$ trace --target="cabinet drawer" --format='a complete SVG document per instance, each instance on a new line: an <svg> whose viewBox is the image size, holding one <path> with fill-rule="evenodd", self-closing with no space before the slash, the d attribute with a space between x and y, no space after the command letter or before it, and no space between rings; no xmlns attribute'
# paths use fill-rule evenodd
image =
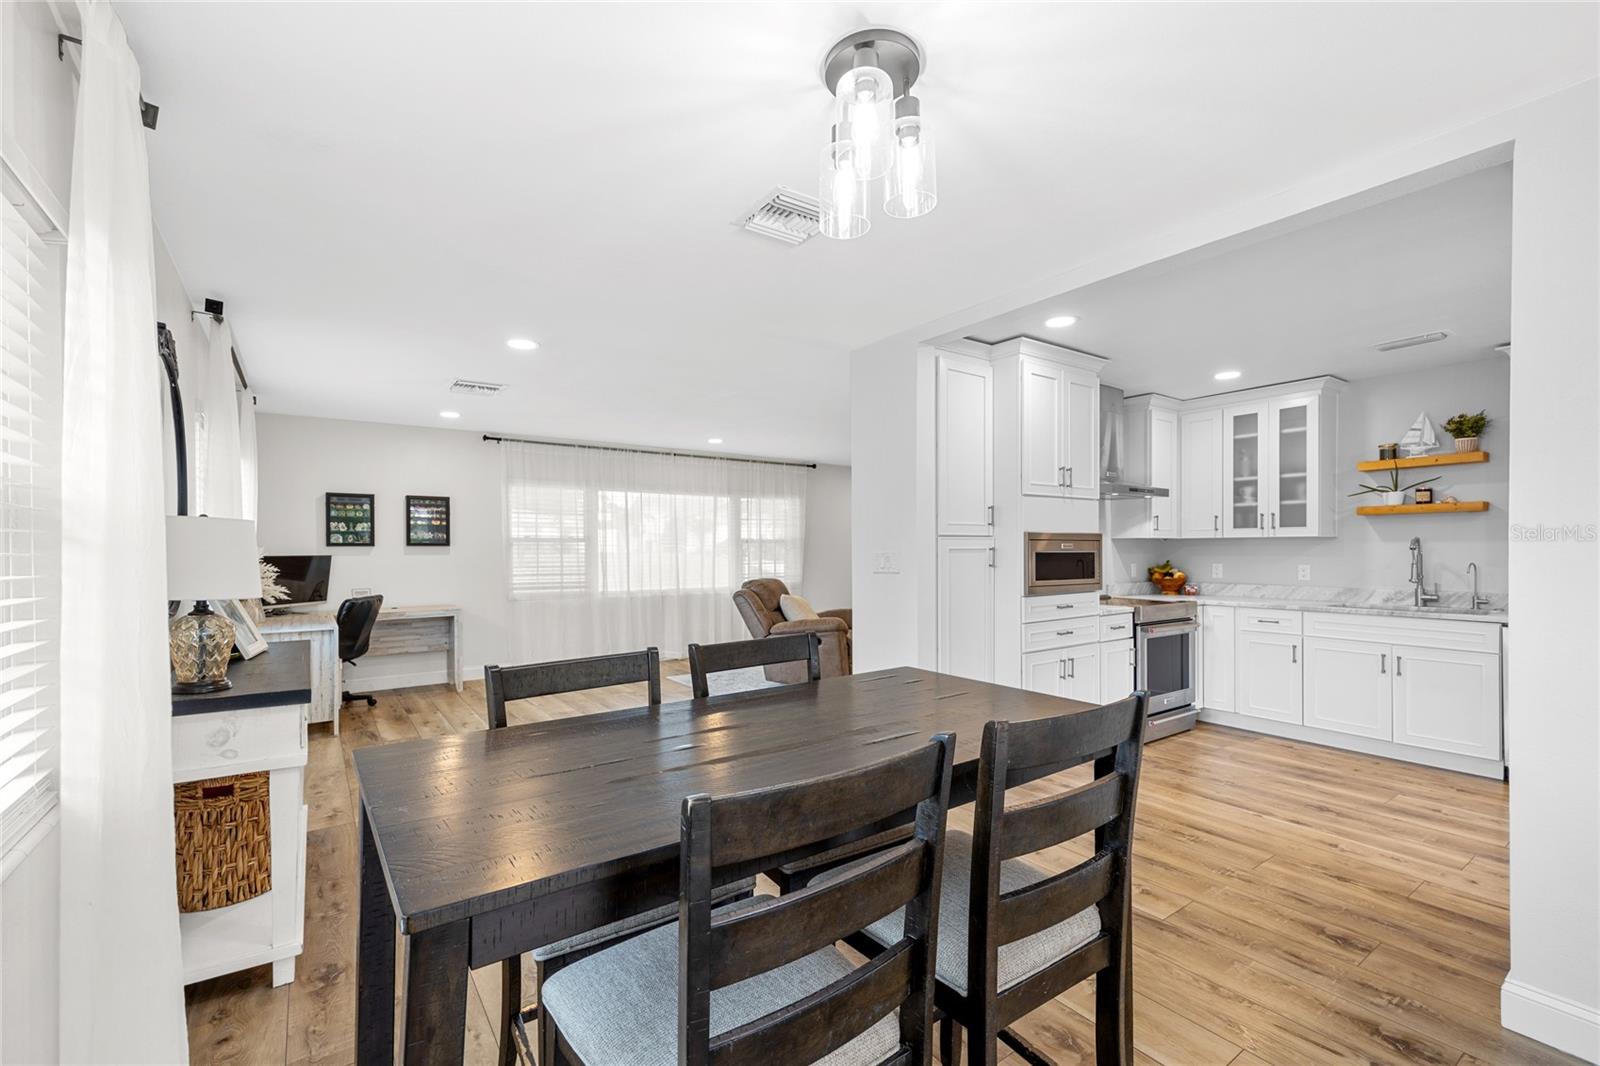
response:
<svg viewBox="0 0 1600 1066"><path fill-rule="evenodd" d="M1300 634L1302 625L1302 612L1288 610L1237 608L1237 626L1240 631L1272 633Z"/></svg>
<svg viewBox="0 0 1600 1066"><path fill-rule="evenodd" d="M1024 653L1035 651L1097 642L1100 638L1100 620L1096 617L1070 617L1055 621L1031 624L1023 627L1022 649Z"/></svg>
<svg viewBox="0 0 1600 1066"><path fill-rule="evenodd" d="M1100 612L1099 593L1086 593L1051 596L1024 597L1022 602L1023 622L1028 623L1087 617L1097 618Z"/></svg>
<svg viewBox="0 0 1600 1066"><path fill-rule="evenodd" d="M1304 632L1308 636L1408 644L1454 650L1500 654L1501 626L1495 623L1441 619L1326 613L1304 611Z"/></svg>
<svg viewBox="0 0 1600 1066"><path fill-rule="evenodd" d="M306 758L306 722L309 705L292 705L177 716L172 721L173 771L176 782L305 764Z"/></svg>
<svg viewBox="0 0 1600 1066"><path fill-rule="evenodd" d="M1131 640L1134 635L1134 626L1132 612L1126 612L1113 615L1101 615L1099 621L1099 640L1103 642L1117 640Z"/></svg>

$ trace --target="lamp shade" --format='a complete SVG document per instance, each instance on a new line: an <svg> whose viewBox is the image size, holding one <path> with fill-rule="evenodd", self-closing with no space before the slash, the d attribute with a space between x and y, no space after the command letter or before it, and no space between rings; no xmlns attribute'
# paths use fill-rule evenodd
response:
<svg viewBox="0 0 1600 1066"><path fill-rule="evenodd" d="M260 597L261 589L256 524L248 520L167 515L166 537L168 598L174 600L250 599Z"/></svg>

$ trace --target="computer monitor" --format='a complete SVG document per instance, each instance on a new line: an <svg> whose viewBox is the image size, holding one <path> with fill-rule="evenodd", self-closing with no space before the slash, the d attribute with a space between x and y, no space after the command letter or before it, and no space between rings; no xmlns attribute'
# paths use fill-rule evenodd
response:
<svg viewBox="0 0 1600 1066"><path fill-rule="evenodd" d="M296 605L325 603L328 597L331 555L268 555L263 557L264 562L277 568L279 572L278 583L288 591L290 597L269 606L278 608Z"/></svg>

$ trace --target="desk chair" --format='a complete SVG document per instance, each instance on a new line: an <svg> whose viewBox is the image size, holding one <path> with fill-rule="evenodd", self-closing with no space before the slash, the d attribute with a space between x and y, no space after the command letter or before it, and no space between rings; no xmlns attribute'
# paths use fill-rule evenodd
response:
<svg viewBox="0 0 1600 1066"><path fill-rule="evenodd" d="M368 651L372 632L383 602L382 595L348 598L340 604L336 616L339 647L339 659L345 663L353 664ZM368 706L375 706L377 702L375 697L370 694L358 697L344 689L341 695L342 703L350 703L357 699L364 699Z"/></svg>

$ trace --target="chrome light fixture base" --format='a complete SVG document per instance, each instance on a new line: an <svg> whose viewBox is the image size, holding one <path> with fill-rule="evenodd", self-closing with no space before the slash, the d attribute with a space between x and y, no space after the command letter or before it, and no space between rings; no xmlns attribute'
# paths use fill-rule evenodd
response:
<svg viewBox="0 0 1600 1066"><path fill-rule="evenodd" d="M870 28L855 32L843 38L830 49L821 67L821 77L829 93L834 93L840 78L857 65L857 53L865 48L876 52L876 59L871 64L888 74L893 83L897 97L907 94L920 75L925 63L923 50L915 40L901 32L884 28Z"/></svg>

